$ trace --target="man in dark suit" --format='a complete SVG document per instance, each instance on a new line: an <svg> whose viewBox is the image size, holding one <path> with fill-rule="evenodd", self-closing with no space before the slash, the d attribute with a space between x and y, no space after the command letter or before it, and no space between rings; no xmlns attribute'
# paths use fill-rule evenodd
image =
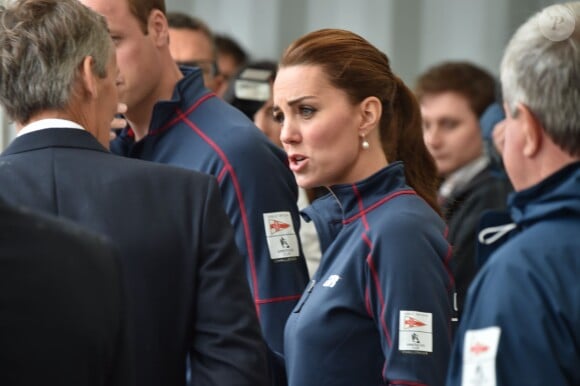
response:
<svg viewBox="0 0 580 386"><path fill-rule="evenodd" d="M84 231L74 224L8 206L0 201L0 385L123 386L132 385L130 360L119 263L110 244L101 237Z"/></svg>
<svg viewBox="0 0 580 386"><path fill-rule="evenodd" d="M137 385L184 385L186 358L190 358L191 375L196 385L264 385L267 381L266 350L245 275L243 262L235 245L232 229L222 205L217 184L214 178L187 170L114 156L103 147L109 140L110 124L117 109L116 66L114 49L104 19L75 0L20 0L0 14L0 100L19 130L18 136L0 157L0 195L8 201L25 205L71 219L109 237L119 247L128 297L128 315L134 341Z"/></svg>

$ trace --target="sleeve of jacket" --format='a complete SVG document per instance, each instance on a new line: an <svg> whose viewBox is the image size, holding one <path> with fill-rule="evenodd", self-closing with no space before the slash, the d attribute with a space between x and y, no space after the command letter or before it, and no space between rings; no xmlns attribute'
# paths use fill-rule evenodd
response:
<svg viewBox="0 0 580 386"><path fill-rule="evenodd" d="M248 132L248 137L236 142L235 149L227 148L230 166L219 181L226 211L234 226L236 242L246 262L245 270L252 293L265 339L271 349L279 354L283 353L283 331L287 319L301 295L308 282L309 277L299 238L300 220L297 204L297 186L293 176L286 164L282 152L259 133Z"/></svg>
<svg viewBox="0 0 580 386"><path fill-rule="evenodd" d="M197 283L194 316L194 330L191 355L192 379L195 385L220 385L231 384L253 386L267 384L267 370L266 347L262 337L255 310L244 273L243 261L235 244L230 223L224 212L217 184L212 178L206 191L205 204L193 229L199 229L198 240L200 245L198 269L195 273Z"/></svg>
<svg viewBox="0 0 580 386"><path fill-rule="evenodd" d="M534 255L533 248L510 248L502 248L485 266L470 288L450 362L447 385L487 384L500 385L553 385L578 384L580 377L577 346L579 342L578 325L578 286L569 286L570 283L577 283L579 273L577 264L564 267L567 262L563 259L568 252L553 247L545 260L554 259L561 268L542 264L538 260L525 263L521 257Z"/></svg>
<svg viewBox="0 0 580 386"><path fill-rule="evenodd" d="M381 343L385 357L385 364L383 368L383 378L388 385L443 385L451 348L450 320L451 316L450 291L452 287L449 275L442 260L449 246L442 235L441 225L430 224L418 218L412 219L405 215L394 218L375 240L368 238L369 253L366 257L365 297L369 314L374 319L381 338Z"/></svg>

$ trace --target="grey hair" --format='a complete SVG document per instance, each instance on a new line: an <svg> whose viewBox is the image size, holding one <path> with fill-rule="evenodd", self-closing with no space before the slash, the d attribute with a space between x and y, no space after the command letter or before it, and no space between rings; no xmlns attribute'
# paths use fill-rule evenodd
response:
<svg viewBox="0 0 580 386"><path fill-rule="evenodd" d="M0 101L10 118L19 123L27 123L33 115L45 110L63 110L70 102L81 63L86 56L93 57L93 70L96 75L102 78L107 75L107 64L113 49L105 19L76 0L18 0L5 7L0 7Z"/></svg>
<svg viewBox="0 0 580 386"><path fill-rule="evenodd" d="M542 125L548 136L563 150L573 156L580 156L580 2L553 5L534 15L516 31L505 50L501 65L501 80L504 99L511 113L516 115L518 102L527 106ZM548 25L553 19L546 19L550 13L564 14L569 22L563 36L555 36L551 34L556 32L555 25Z"/></svg>

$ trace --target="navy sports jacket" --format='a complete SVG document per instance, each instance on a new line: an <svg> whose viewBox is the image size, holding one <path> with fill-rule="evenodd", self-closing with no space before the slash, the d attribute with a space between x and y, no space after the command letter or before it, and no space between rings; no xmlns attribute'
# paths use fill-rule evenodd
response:
<svg viewBox="0 0 580 386"><path fill-rule="evenodd" d="M298 238L300 220L297 205L297 187L293 176L288 168L285 153L269 141L244 114L205 89L201 73L198 69L181 68L186 76L178 82L171 100L158 102L155 106L148 135L135 144L131 129L125 129L111 145L111 151L121 155L178 166L203 172L215 176L218 180L225 209L234 228L236 243L246 260L246 273L250 284L265 338L273 350L282 353L283 327L288 316L308 282L308 274Z"/></svg>
<svg viewBox="0 0 580 386"><path fill-rule="evenodd" d="M500 245L485 264L470 287L452 356L447 385L580 385L580 163L574 163L553 174L538 184L511 195L508 202L513 223L489 228L485 239L494 240Z"/></svg>
<svg viewBox="0 0 580 386"><path fill-rule="evenodd" d="M443 385L451 346L451 297L453 282L446 267L446 260L450 255L450 247L445 238L446 227L442 219L406 184L402 163L396 162L364 180L352 185L332 186L331 191L342 208L342 228L336 233L337 227L331 225L330 233L334 239L323 255L319 269L287 322L285 334L285 352L289 386L313 386L326 385L341 386L364 385ZM328 213L335 213L336 204L327 199L318 202L317 209L325 211L324 202L331 206Z"/></svg>

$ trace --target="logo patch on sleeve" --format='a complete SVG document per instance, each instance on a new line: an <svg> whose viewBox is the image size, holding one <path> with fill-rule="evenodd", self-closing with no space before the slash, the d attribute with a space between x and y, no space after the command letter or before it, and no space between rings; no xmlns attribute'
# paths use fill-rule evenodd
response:
<svg viewBox="0 0 580 386"><path fill-rule="evenodd" d="M266 236L269 249L270 257L273 261L278 262L294 260L299 256L299 246L298 239L295 232L290 212L272 212L263 214Z"/></svg>
<svg viewBox="0 0 580 386"><path fill-rule="evenodd" d="M399 329L399 350L403 352L414 353L429 353L433 352L433 334L432 313L428 313L416 311L400 310Z"/></svg>
<svg viewBox="0 0 580 386"><path fill-rule="evenodd" d="M501 329L496 326L475 330L469 330L465 333L463 351L462 385L496 386L496 371L495 362L501 333Z"/></svg>

